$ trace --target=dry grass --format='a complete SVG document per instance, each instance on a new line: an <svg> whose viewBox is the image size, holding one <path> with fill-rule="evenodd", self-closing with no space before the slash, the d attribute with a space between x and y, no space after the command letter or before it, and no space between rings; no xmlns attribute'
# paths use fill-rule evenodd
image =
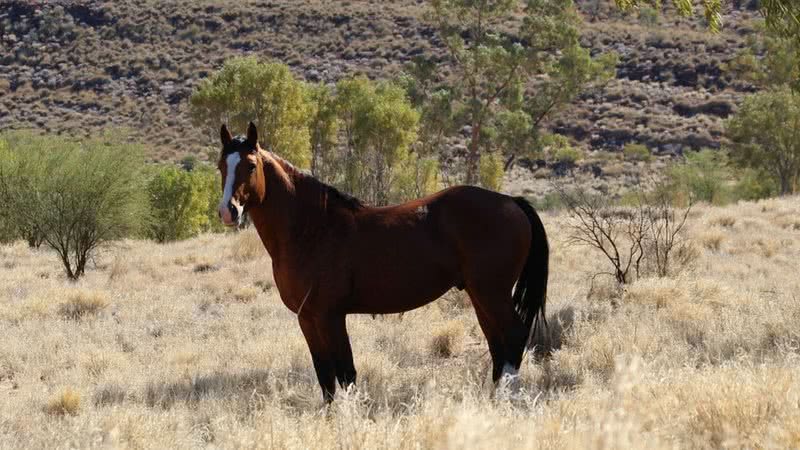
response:
<svg viewBox="0 0 800 450"><path fill-rule="evenodd" d="M107 294L99 291L77 291L69 296L69 298L65 303L61 304L58 311L60 315L67 319L75 320L79 320L89 316L93 316L108 306Z"/></svg>
<svg viewBox="0 0 800 450"><path fill-rule="evenodd" d="M50 400L46 405L44 409L45 413L50 415L59 416L70 415L74 416L78 414L80 407L80 394L70 388L66 388Z"/></svg>
<svg viewBox="0 0 800 450"><path fill-rule="evenodd" d="M270 260L261 253L243 257L239 251L254 234L204 236L185 242L164 245L128 241L76 285L64 280L56 259L46 251L29 251L22 243L0 248L0 394L0 448L199 448L442 448L797 448L800 444L800 322L797 229L784 225L800 215L800 198L741 204L724 208L700 206L691 217L688 232L698 245L693 269L666 279L641 279L620 293L598 278L589 296L590 275L601 270L601 258L565 244L564 217L549 215L543 217L551 237L552 267L548 320L551 326L536 338L543 351L524 360L518 390L492 392L488 351L470 304L456 291L447 298L401 316L351 316L347 318L360 379L356 390L340 394L331 410L324 410L311 362L295 316L283 306L273 285ZM92 304L92 293L99 293L103 314L84 313L81 320L65 320L60 304ZM194 271L199 264L212 264L214 271ZM717 247L709 232L725 236Z"/></svg>

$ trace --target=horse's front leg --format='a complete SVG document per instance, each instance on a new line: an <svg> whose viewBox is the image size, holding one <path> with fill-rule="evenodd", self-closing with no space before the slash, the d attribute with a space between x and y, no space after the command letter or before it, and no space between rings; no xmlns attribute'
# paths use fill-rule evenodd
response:
<svg viewBox="0 0 800 450"><path fill-rule="evenodd" d="M326 330L321 329L321 321L313 318L300 316L299 321L300 326L305 338L311 354L312 360L320 386L322 390L324 402L329 403L333 401L336 388L335 384L336 370L334 355L329 344L330 341Z"/></svg>
<svg viewBox="0 0 800 450"><path fill-rule="evenodd" d="M345 389L356 382L356 373L344 315L332 315L324 317L299 317L300 325L310 350L317 377L323 393L324 400L328 403L332 402L335 392L337 378L340 385Z"/></svg>

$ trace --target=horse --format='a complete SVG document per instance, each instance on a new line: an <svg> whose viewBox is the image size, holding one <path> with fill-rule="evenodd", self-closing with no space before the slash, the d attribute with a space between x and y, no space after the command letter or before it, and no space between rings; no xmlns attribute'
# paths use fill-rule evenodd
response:
<svg viewBox="0 0 800 450"><path fill-rule="evenodd" d="M225 226L236 226L246 211L272 261L273 277L283 303L297 315L326 404L333 401L337 382L345 390L356 382L357 374L346 326L346 314L397 314L427 305L454 287L468 292L481 329L487 340L493 366L492 379L496 387L503 376L516 377L530 337L541 320L546 327L545 310L548 275L549 249L545 229L535 210L523 197L512 197L474 186L455 186L407 203L383 207L371 207L297 169L293 165L259 145L257 127L251 121L246 136L233 137L225 124L220 131L222 149L218 163L223 191L218 213Z"/></svg>

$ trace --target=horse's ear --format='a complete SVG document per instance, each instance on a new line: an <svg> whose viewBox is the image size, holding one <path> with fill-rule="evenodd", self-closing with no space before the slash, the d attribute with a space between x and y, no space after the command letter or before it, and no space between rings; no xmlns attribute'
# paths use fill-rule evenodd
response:
<svg viewBox="0 0 800 450"><path fill-rule="evenodd" d="M221 127L220 134L221 142L224 148L225 147L226 147L231 143L232 139L232 135L225 124L224 123Z"/></svg>
<svg viewBox="0 0 800 450"><path fill-rule="evenodd" d="M256 125L251 121L249 124L247 131L247 142L251 149L256 149L258 142L258 133Z"/></svg>

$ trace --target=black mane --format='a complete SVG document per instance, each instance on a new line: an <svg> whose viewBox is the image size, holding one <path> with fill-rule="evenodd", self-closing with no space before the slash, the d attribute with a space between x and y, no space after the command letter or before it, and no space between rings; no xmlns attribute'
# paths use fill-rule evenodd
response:
<svg viewBox="0 0 800 450"><path fill-rule="evenodd" d="M334 199L348 209L355 210L362 208L365 206L361 200L317 179L309 174L302 173L305 180L310 181L314 185L330 199Z"/></svg>
<svg viewBox="0 0 800 450"><path fill-rule="evenodd" d="M335 187L321 181L305 171L299 169L285 159L279 156L273 152L269 152L272 157L277 160L284 166L284 169L294 174L296 178L299 178L329 199L332 199L350 210L355 210L360 209L366 206L361 200L351 195L341 191Z"/></svg>

